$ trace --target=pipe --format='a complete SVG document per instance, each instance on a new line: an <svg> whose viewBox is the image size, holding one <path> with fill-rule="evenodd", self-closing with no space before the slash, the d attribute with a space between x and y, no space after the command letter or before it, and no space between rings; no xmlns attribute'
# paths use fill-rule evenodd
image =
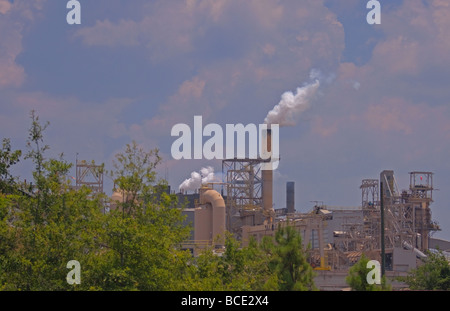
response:
<svg viewBox="0 0 450 311"><path fill-rule="evenodd" d="M415 248L409 243L405 241L402 242L404 248L409 250L413 250L417 257L422 258L427 258L427 255L426 255L421 251L419 249Z"/></svg>
<svg viewBox="0 0 450 311"><path fill-rule="evenodd" d="M212 208L212 234L213 239L218 238L216 242L216 246L224 246L225 233L226 227L226 208L224 200L220 193L211 189L207 188L201 190L204 190L200 192L200 204L211 204Z"/></svg>

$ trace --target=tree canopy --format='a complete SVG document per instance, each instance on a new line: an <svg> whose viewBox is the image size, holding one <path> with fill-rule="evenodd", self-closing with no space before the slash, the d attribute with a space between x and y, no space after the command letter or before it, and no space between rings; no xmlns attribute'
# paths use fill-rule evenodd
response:
<svg viewBox="0 0 450 311"><path fill-rule="evenodd" d="M448 261L440 250L438 253L427 252L427 257L424 263L415 269L412 270L407 277L401 278L401 280L407 283L411 289L416 290L450 290L450 266Z"/></svg>

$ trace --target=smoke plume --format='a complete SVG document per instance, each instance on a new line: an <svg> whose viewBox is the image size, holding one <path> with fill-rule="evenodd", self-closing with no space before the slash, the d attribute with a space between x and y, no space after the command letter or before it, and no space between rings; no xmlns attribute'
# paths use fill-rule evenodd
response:
<svg viewBox="0 0 450 311"><path fill-rule="evenodd" d="M194 191L198 190L201 186L201 185L206 183L218 181L214 173L214 168L210 166L200 169L200 173L196 172L195 171L191 173L191 178L187 179L180 184L179 189L182 192Z"/></svg>
<svg viewBox="0 0 450 311"><path fill-rule="evenodd" d="M264 122L267 124L279 124L280 127L285 126L292 126L296 125L296 118L302 113L311 107L311 103L317 92L322 81L329 84L335 76L324 77L319 70L312 70L310 74L310 78L315 81L298 88L297 87L296 94L289 91L282 94L280 102L268 113Z"/></svg>

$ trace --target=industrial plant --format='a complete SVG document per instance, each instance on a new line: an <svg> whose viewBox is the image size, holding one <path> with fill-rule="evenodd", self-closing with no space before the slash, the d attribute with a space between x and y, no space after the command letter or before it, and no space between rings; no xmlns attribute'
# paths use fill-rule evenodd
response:
<svg viewBox="0 0 450 311"><path fill-rule="evenodd" d="M359 186L361 193L361 205L354 207L341 207L326 205L321 202L316 202L307 213L297 212L295 201L295 181L286 182L286 204L284 208L273 209L273 171L269 169L264 170L264 164L272 159L231 158L222 160L222 172L223 180L217 181L211 178L205 178L191 194L182 190L177 193L179 206L186 217L185 223L192 227L190 239L184 242L183 248L191 251L193 257L210 247L219 257L224 251L226 234L230 233L245 247L252 238L259 242L266 236L274 236L277 229L281 226L293 226L302 236L303 246L307 253L309 263L316 271L315 284L321 290L342 290L348 287L345 280L349 268L357 262L363 254L372 260L383 262L386 277L392 282L393 289L401 289L407 286L397 280L397 276L406 276L408 272L422 264L429 251L441 250L446 257L450 258L450 242L432 237L433 233L440 230L439 226L432 218L431 206L433 202L433 173L426 171L413 171L409 173L409 187L404 190L399 187L393 170L385 170L380 173L379 178L363 179ZM81 161L77 161L76 170L76 187L88 186L95 192L103 192L103 179L101 167ZM129 199L118 189L111 197L110 209L117 208L117 204ZM271 132L268 128L266 138L269 153L271 148ZM204 174L210 176L211 172L205 169ZM168 188L168 193L176 193Z"/></svg>
<svg viewBox="0 0 450 311"><path fill-rule="evenodd" d="M192 194L179 193L179 202L187 202L184 212L187 216L187 221L193 225L192 240L186 242L185 248L190 249L195 257L204 247L212 247L218 255L223 252L225 232L231 232L245 247L252 237L260 242L264 236L273 236L279 226L292 225L301 235L311 265L317 272L315 280L317 287L322 290L341 290L349 286L344 282L349 268L357 262L363 254L372 259L384 263L386 277L392 282L393 289L402 289L406 285L396 281L396 277L406 275L409 270L417 267L427 256L425 251L437 249L450 251L450 242L432 238L432 234L440 229L437 223L432 220L430 207L433 201L433 172L410 171L410 182L408 190L400 190L393 170L385 170L381 172L378 179L363 179L359 187L361 191L361 205L356 207L332 207L317 201L308 213L297 213L295 202L295 181L286 183L286 208L273 209L273 170L261 170L264 160L235 158L222 160L223 182L203 183L199 189ZM270 149L270 129L267 140Z"/></svg>
<svg viewBox="0 0 450 311"><path fill-rule="evenodd" d="M309 263L316 271L315 284L321 290L342 290L348 287L345 280L349 270L364 254L369 258L383 263L385 275L392 283L393 289L401 289L406 286L395 277L407 275L408 271L417 267L426 259L428 250L432 252L439 248L448 259L450 254L450 242L432 237L433 233L440 230L439 226L432 218L431 206L433 202L433 173L426 171L413 171L409 173L409 187L405 190L399 187L393 169L380 172L379 178L363 179L359 186L361 193L361 205L356 207L335 207L316 202L307 213L297 212L295 201L295 181L286 182L286 204L284 208L273 209L273 170L265 168L264 164L272 159L236 158L222 160L222 181L217 181L211 178L204 178L190 194L182 190L177 194L179 205L186 217L185 222L192 227L190 239L184 242L183 248L190 251L194 257L207 248L211 248L219 256L224 252L226 233L230 233L245 247L252 238L259 242L266 236L274 236L277 229L281 226L293 226L302 236L303 246L307 253ZM95 192L103 192L103 176L101 167L81 161L77 161L76 170L76 187L88 186ZM112 195L110 209L115 209L118 203L128 200L125 193L118 190ZM266 134L266 147L270 153L272 141L270 127ZM211 177L211 172L205 168L204 174Z"/></svg>
<svg viewBox="0 0 450 311"><path fill-rule="evenodd" d="M393 289L401 289L407 286L398 280L398 276L406 276L408 272L422 264L429 251L441 250L446 257L450 258L450 242L432 237L432 234L440 229L439 225L432 220L431 205L433 201L433 173L426 171L413 171L409 173L409 187L405 190L399 187L393 169L380 172L379 178L363 179L359 186L361 193L361 205L356 207L335 207L316 202L307 213L297 212L295 201L295 181L286 182L286 204L284 208L273 209L273 170L267 168L272 159L234 157L222 160L222 180L218 181L210 177L214 174L208 168L203 171L204 179L196 175L195 183L186 180L177 194L179 205L186 217L185 222L192 227L190 239L184 242L183 248L191 251L194 257L209 247L219 256L224 253L226 233L232 234L244 248L252 238L259 242L266 236L274 236L278 228L284 226L293 226L302 236L303 246L307 253L309 263L316 271L315 283L320 290L342 290L348 287L345 280L349 269L365 254L368 258L382 262L384 274L392 283ZM77 160L77 170L76 185L80 187L86 185L96 192L103 192L103 179L100 167ZM130 199L119 189L112 195L110 209L116 208L117 204ZM268 126L262 144L270 154L272 148L272 129ZM187 192L184 186L190 186L191 193ZM302 105L306 102L299 100Z"/></svg>

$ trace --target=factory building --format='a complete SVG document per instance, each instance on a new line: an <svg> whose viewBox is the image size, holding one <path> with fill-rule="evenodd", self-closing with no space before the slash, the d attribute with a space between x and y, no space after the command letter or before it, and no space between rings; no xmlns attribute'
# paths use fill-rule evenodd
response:
<svg viewBox="0 0 450 311"><path fill-rule="evenodd" d="M361 185L361 206L351 207L340 207L315 204L308 213L297 213L295 206L295 182L286 183L286 208L273 210L273 171L260 169L266 160L260 159L239 159L235 158L222 160L222 170L225 180L220 185L221 193L213 189L214 185L203 185L198 194L183 196L195 203L184 211L193 222L193 237L188 246L195 254L207 245L213 246L217 250L223 249L223 239L225 232L229 232L246 246L251 238L261 241L264 236L273 236L279 226L292 225L301 235L305 249L309 246L307 251L310 264L317 270L316 285L323 290L331 289L335 290L347 287L345 280L349 268L358 261L363 254L372 259L384 262L387 277L392 279L396 276L406 275L407 271L418 266L426 256L424 252L440 244L450 251L450 242L436 240L430 238L432 233L440 229L436 222L432 222L430 205L433 201L433 174L429 172L414 171L410 173L410 182L409 189L399 191L393 170L386 170L380 173L379 179L363 179ZM393 281L394 288L400 288L403 284ZM270 147L270 129L266 140Z"/></svg>

